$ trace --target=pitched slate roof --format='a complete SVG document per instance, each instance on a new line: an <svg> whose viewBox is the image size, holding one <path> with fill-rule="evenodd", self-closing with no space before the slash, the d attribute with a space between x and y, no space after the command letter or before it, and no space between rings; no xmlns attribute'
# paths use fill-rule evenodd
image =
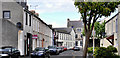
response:
<svg viewBox="0 0 120 58"><path fill-rule="evenodd" d="M70 33L72 30L72 28L52 28L58 32L63 33L70 34Z"/></svg>
<svg viewBox="0 0 120 58"><path fill-rule="evenodd" d="M67 25L68 27L72 27L73 26L75 28L81 27L82 29L83 25L82 21L68 21Z"/></svg>

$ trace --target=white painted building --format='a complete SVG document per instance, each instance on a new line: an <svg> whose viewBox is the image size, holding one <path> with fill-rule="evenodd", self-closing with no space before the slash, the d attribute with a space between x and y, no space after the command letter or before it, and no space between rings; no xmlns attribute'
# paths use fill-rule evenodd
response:
<svg viewBox="0 0 120 58"><path fill-rule="evenodd" d="M111 45L117 48L118 50L118 36L117 38L118 30L118 14L120 13L117 13L117 14L113 16L113 17L109 19L105 19L105 28L106 38L101 39L100 42L100 47L107 47Z"/></svg>
<svg viewBox="0 0 120 58"><path fill-rule="evenodd" d="M84 43L84 41L82 40L84 40L82 35L83 29L83 24L81 20L75 20L73 21L68 18L67 21L67 27L69 28L73 28L74 32L75 30L76 37L75 35L76 41L75 45L81 47L83 47Z"/></svg>
<svg viewBox="0 0 120 58"><path fill-rule="evenodd" d="M20 49L23 54L24 55L30 55L27 53L31 52L27 49L29 49L33 50L37 47L49 47L47 46L52 45L52 28L43 21L37 16L39 15L34 12L36 11L32 11L32 12L26 9L24 11L24 15L23 19L24 17L23 22L24 22L23 27L23 33L20 33L24 35L23 36L24 39L21 38L21 41L19 41L24 43L21 43L19 51Z"/></svg>
<svg viewBox="0 0 120 58"><path fill-rule="evenodd" d="M57 35L56 43L57 41L56 45L59 46L63 46L69 48L76 46L75 45L75 33L73 29L71 28L54 28L55 32L56 37Z"/></svg>

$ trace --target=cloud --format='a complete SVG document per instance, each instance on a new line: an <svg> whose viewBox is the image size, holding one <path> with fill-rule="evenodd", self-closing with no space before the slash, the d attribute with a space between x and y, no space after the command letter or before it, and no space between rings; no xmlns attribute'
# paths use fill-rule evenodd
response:
<svg viewBox="0 0 120 58"><path fill-rule="evenodd" d="M35 7L34 6L37 5L39 6L37 8L36 6L36 10L41 13L45 13L58 12L74 12L72 11L77 12L77 10L74 5L74 1L70 0L29 0L28 3L28 5L33 5L33 6L34 7L30 7L30 9L35 9Z"/></svg>
<svg viewBox="0 0 120 58"><path fill-rule="evenodd" d="M70 19L76 19L76 20L80 17L77 17L76 13L78 13L78 11L75 7L74 5L74 1L72 0L28 0L28 5L33 5L30 7L30 11L31 10L35 9L35 6L38 5L36 8L36 12L39 13L41 19L43 20L48 24L52 24L54 28L57 27L66 27L67 25L66 20L69 16ZM74 17L76 18L73 18Z"/></svg>

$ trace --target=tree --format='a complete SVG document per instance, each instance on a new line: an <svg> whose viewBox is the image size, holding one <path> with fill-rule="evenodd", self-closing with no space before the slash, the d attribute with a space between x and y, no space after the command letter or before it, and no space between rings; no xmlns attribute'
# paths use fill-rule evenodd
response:
<svg viewBox="0 0 120 58"><path fill-rule="evenodd" d="M86 38L85 42L85 46L83 54L84 58L86 58L88 45L89 41L89 39L91 35L94 25L98 18L99 18L103 16L108 17L106 16L110 16L111 13L115 11L115 10L118 6L119 3L120 5L120 2L78 2L75 0L74 4L76 8L77 7L78 8L80 15L81 13L81 17L83 20L84 26L85 38ZM91 25L91 29L90 27Z"/></svg>
<svg viewBox="0 0 120 58"><path fill-rule="evenodd" d="M105 37L104 32L105 34L105 20L101 25L98 21L96 22L95 22L94 26L95 32L95 36L97 39L101 39ZM83 28L83 32L82 33L84 37L85 35L84 29ZM91 26L90 27L91 29Z"/></svg>
<svg viewBox="0 0 120 58"><path fill-rule="evenodd" d="M96 37L98 38L96 39L101 39L105 37L105 20L101 25L99 22L95 22L94 27L94 28L96 32L95 38Z"/></svg>

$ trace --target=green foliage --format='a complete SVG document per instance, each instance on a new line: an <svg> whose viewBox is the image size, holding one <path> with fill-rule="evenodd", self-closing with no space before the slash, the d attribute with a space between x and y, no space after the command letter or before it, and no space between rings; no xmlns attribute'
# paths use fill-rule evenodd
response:
<svg viewBox="0 0 120 58"><path fill-rule="evenodd" d="M101 24L98 22L95 23L94 26L96 32L96 36L98 39L103 38L106 36L102 34L105 33L105 21Z"/></svg>
<svg viewBox="0 0 120 58"><path fill-rule="evenodd" d="M89 47L88 49L88 53L93 53L93 47ZM94 50L95 52L98 48L99 50L99 47L95 47Z"/></svg>
<svg viewBox="0 0 120 58"><path fill-rule="evenodd" d="M120 5L120 2L74 2L74 5L78 8L80 15L81 13L81 17L83 20L83 22L85 26L84 25L85 31L93 30L92 29L92 28L89 27L92 26L93 27L95 22L97 21L97 19L103 16L108 17L106 16L110 16L111 13L115 11L118 6L119 3ZM100 33L101 31L99 32L99 29L97 33L97 34ZM104 27L102 25L100 27ZM102 30L105 28L103 28L103 29L99 28ZM74 0L76 1L78 0ZM99 23L97 23L95 23L97 24ZM98 26L100 25L96 25Z"/></svg>
<svg viewBox="0 0 120 58"><path fill-rule="evenodd" d="M92 15L94 16L97 14L99 14L103 16L110 16L111 12L114 12L115 8L117 8L117 4L118 6L119 2L75 2L74 5L78 8L80 13L83 14L85 12L87 12L87 16L90 16L90 14L91 16L90 11L92 11ZM81 16L84 17L84 15ZM95 13L96 13L96 14L95 15Z"/></svg>
<svg viewBox="0 0 120 58"><path fill-rule="evenodd" d="M99 22L95 22L94 27L96 33L95 36L96 37L99 39L103 37L104 37L103 34L104 32L105 34L105 23L104 21L101 25ZM84 37L85 35L84 29L83 28L83 32L82 33ZM90 26L90 28L91 28L91 27Z"/></svg>
<svg viewBox="0 0 120 58"><path fill-rule="evenodd" d="M88 49L88 53L93 53L93 47L89 47Z"/></svg>
<svg viewBox="0 0 120 58"><path fill-rule="evenodd" d="M101 18L103 16L107 17L111 15L112 12L114 12L120 3L120 1L118 2L77 2L79 1L75 2L77 1L75 0L74 4L78 9L80 11L78 11L81 15L82 20L83 18L84 28L84 32L86 36L87 34L86 39L87 41L85 43L86 45L85 44L85 49L83 54L86 58L87 54L86 51L87 53L87 47L88 43L87 45L88 41L87 43L88 40L89 42L89 38L91 35L94 25L98 18Z"/></svg>
<svg viewBox="0 0 120 58"><path fill-rule="evenodd" d="M105 47L101 47L95 51L94 56L97 58L105 58L111 55L112 57L112 53L109 53Z"/></svg>
<svg viewBox="0 0 120 58"><path fill-rule="evenodd" d="M112 46L108 46L107 48L103 47L100 47L97 49L96 50L94 53L95 58L108 58L113 57L111 58L116 57L114 58L118 57L115 53L116 51L117 53L117 49L116 48Z"/></svg>
<svg viewBox="0 0 120 58"><path fill-rule="evenodd" d="M108 46L107 49L109 51L114 53L118 52L116 48L112 46Z"/></svg>
<svg viewBox="0 0 120 58"><path fill-rule="evenodd" d="M82 35L85 36L85 33L83 28Z"/></svg>

